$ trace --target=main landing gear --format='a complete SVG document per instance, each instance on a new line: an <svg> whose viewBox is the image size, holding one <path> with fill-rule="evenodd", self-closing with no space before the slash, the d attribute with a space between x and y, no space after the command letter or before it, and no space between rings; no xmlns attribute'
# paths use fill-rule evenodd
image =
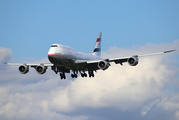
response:
<svg viewBox="0 0 179 120"><path fill-rule="evenodd" d="M94 77L94 75L93 71L88 71L89 77Z"/></svg>
<svg viewBox="0 0 179 120"><path fill-rule="evenodd" d="M61 80L64 79L66 79L66 76L64 72L60 72L59 71ZM89 77L94 77L94 75L93 71L88 71ZM72 74L71 75L72 78L77 78L78 76L77 75L77 71L75 74L75 72ZM87 77L87 75L84 71L83 73L81 72L80 71L81 77Z"/></svg>
<svg viewBox="0 0 179 120"><path fill-rule="evenodd" d="M77 78L78 71L73 70L73 74L71 74L72 79L73 78Z"/></svg>
<svg viewBox="0 0 179 120"><path fill-rule="evenodd" d="M61 80L64 79L66 79L66 76L64 72L60 72L60 76ZM94 75L93 71L88 71L89 77L94 77ZM77 71L76 73L74 72L75 73L71 74L72 79L73 78L77 78ZM83 73L81 72L80 71L81 77L87 77L87 75L84 71Z"/></svg>
<svg viewBox="0 0 179 120"><path fill-rule="evenodd" d="M59 67L59 66L55 64L55 65L51 67L53 71L54 71L57 75L58 71L61 79L66 79L66 77L65 73L70 73L70 69L66 69L65 67ZM73 78L77 78L78 77L77 73L78 75L78 71L81 75L81 77L87 77L87 74L85 73L85 69L80 69L82 70L76 69L74 69L72 70L73 74L71 74L72 79ZM94 72L93 74L94 70L96 73L96 70L92 68L90 68L89 67L88 72L89 77L94 77Z"/></svg>
<svg viewBox="0 0 179 120"><path fill-rule="evenodd" d="M77 78L77 74L71 74L72 79L73 78Z"/></svg>
<svg viewBox="0 0 179 120"><path fill-rule="evenodd" d="M73 74L71 74L72 79L73 78L77 78L77 76L78 72L76 71L77 72L73 71ZM87 77L87 74L83 71L84 72L79 71L81 75L81 77ZM93 71L88 71L89 77L94 77L94 75Z"/></svg>
<svg viewBox="0 0 179 120"><path fill-rule="evenodd" d="M87 77L87 74L85 72L81 73L80 71L81 77Z"/></svg>
<svg viewBox="0 0 179 120"><path fill-rule="evenodd" d="M72 75L71 73L71 77L73 78L77 78L78 71L75 72L74 70ZM87 77L87 74L83 71L84 72L79 71L81 75L81 77ZM94 77L94 74L93 75Z"/></svg>
<svg viewBox="0 0 179 120"><path fill-rule="evenodd" d="M60 73L61 80L62 79L66 79L65 73L63 72L64 73Z"/></svg>

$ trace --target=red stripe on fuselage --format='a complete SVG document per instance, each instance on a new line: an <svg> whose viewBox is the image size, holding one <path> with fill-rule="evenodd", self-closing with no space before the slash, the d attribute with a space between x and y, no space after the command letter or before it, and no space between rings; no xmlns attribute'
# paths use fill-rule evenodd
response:
<svg viewBox="0 0 179 120"><path fill-rule="evenodd" d="M58 55L65 56L67 55L57 54L48 54L49 56L52 55Z"/></svg>

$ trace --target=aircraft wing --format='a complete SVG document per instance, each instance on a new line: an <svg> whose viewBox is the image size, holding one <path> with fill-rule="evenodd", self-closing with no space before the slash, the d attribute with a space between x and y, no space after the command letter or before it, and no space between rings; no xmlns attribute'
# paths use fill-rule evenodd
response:
<svg viewBox="0 0 179 120"><path fill-rule="evenodd" d="M142 55L138 55L138 57L141 57L150 56L162 54L172 52L177 50L168 50L170 51L165 51L156 53L146 54Z"/></svg>
<svg viewBox="0 0 179 120"><path fill-rule="evenodd" d="M126 57L112 58L106 59L92 60L79 60L75 61L75 63L84 64L96 64L100 62L101 61L111 62L115 62L117 64L121 64L122 66L122 63L126 62L130 59L129 58L133 57L137 59L139 58L137 57L141 57L150 56L162 54L172 52L177 50L168 50L170 51L166 51L154 53L139 55L135 55Z"/></svg>
<svg viewBox="0 0 179 120"><path fill-rule="evenodd" d="M154 53L146 54L138 55L134 55L131 57L136 57L136 58L140 57L151 56L162 54L172 52L177 50L168 50L170 51L166 51ZM113 58L109 59L109 62L115 62L116 64L120 63L127 62L127 60L132 56L128 57L116 58Z"/></svg>
<svg viewBox="0 0 179 120"><path fill-rule="evenodd" d="M42 65L48 67L50 67L54 65L50 63L43 63L39 64L29 63L5 63L5 64L13 66L18 66L25 65L33 67L35 66Z"/></svg>

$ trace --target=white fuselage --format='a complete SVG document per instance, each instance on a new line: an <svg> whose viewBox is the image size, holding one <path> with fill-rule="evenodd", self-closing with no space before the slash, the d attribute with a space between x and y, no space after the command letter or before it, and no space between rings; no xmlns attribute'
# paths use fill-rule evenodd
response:
<svg viewBox="0 0 179 120"><path fill-rule="evenodd" d="M67 65L74 64L76 60L96 60L101 59L100 57L89 54L84 53L77 51L74 49L70 47L59 44L53 44L50 49L48 53L48 57L50 62L54 64L60 65L69 64Z"/></svg>

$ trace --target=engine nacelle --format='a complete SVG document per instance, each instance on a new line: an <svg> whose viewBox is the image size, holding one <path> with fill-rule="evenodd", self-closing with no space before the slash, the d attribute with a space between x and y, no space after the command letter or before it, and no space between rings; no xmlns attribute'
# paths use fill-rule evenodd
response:
<svg viewBox="0 0 179 120"><path fill-rule="evenodd" d="M43 74L47 71L45 70L48 68L43 65L38 65L40 66L36 66L36 68L35 68L37 73L42 74Z"/></svg>
<svg viewBox="0 0 179 120"><path fill-rule="evenodd" d="M19 72L23 74L25 74L29 72L29 66L25 65L21 65L20 67L19 65Z"/></svg>
<svg viewBox="0 0 179 120"><path fill-rule="evenodd" d="M128 58L127 62L130 64L128 65L135 66L138 64L138 57L133 56L133 57Z"/></svg>
<svg viewBox="0 0 179 120"><path fill-rule="evenodd" d="M105 70L111 65L107 62L105 61L101 61L98 63L98 67L103 70Z"/></svg>

